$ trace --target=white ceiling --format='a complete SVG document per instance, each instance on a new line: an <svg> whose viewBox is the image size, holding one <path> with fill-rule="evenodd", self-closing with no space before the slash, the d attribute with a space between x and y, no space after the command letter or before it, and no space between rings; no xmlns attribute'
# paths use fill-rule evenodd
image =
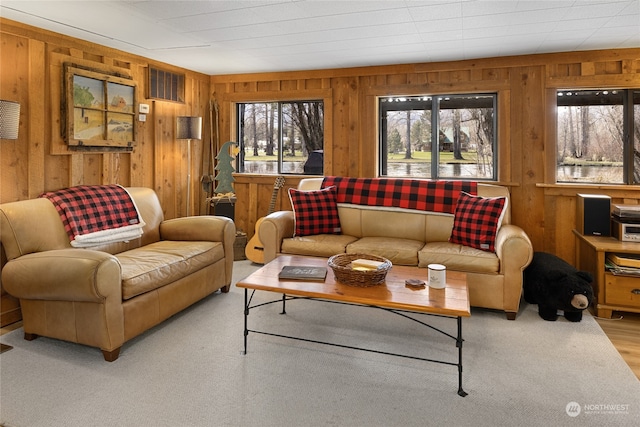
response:
<svg viewBox="0 0 640 427"><path fill-rule="evenodd" d="M555 0L551 1L481 0L372 0L170 1L145 0L75 1L20 1L0 0L0 16L210 75L219 74L301 70L457 60L513 55L600 49L640 47L640 0Z"/></svg>

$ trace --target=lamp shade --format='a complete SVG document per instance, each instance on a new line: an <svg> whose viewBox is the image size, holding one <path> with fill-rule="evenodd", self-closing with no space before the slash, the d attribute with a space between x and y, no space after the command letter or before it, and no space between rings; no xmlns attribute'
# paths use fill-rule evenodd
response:
<svg viewBox="0 0 640 427"><path fill-rule="evenodd" d="M202 133L202 117L182 116L177 118L177 126L176 139L201 139Z"/></svg>
<svg viewBox="0 0 640 427"><path fill-rule="evenodd" d="M12 101L0 100L0 139L18 139L18 133L20 117L20 104Z"/></svg>

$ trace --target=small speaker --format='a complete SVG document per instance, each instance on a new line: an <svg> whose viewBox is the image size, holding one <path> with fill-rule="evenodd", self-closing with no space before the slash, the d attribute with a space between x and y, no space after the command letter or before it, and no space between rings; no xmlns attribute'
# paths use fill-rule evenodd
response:
<svg viewBox="0 0 640 427"><path fill-rule="evenodd" d="M604 236L609 237L611 234L610 228L611 224L611 197L606 195L582 194L577 194L577 212L576 217L577 229L582 235Z"/></svg>

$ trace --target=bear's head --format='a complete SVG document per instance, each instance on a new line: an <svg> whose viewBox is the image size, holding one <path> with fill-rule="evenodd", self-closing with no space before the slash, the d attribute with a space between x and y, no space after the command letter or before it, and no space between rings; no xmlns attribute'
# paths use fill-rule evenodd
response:
<svg viewBox="0 0 640 427"><path fill-rule="evenodd" d="M553 298L555 300L557 308L566 311L581 311L587 309L594 297L593 289L591 284L594 280L590 273L583 271L579 271L568 273L565 271L556 271L554 275Z"/></svg>

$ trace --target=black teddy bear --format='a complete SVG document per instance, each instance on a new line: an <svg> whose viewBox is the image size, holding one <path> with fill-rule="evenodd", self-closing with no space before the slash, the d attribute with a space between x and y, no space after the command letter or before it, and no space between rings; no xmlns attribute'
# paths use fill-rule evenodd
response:
<svg viewBox="0 0 640 427"><path fill-rule="evenodd" d="M538 304L538 313L543 320L554 321L558 319L558 311L562 310L566 319L572 322L581 322L583 312L593 300L592 275L587 272L578 270L557 256L543 252L535 252L532 262L524 271L524 300L531 304Z"/></svg>

